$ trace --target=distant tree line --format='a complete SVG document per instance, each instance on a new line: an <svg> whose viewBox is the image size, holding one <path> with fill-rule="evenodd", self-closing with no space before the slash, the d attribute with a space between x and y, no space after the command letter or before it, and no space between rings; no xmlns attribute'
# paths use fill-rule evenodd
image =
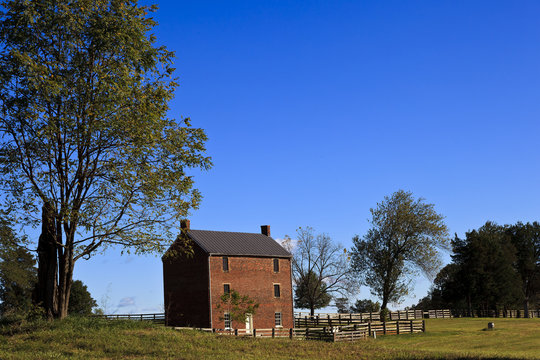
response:
<svg viewBox="0 0 540 360"><path fill-rule="evenodd" d="M488 222L480 228L466 233L463 239L456 235L452 243L452 262L444 267L437 275L430 291L414 308L421 309L449 308L454 309L463 309L468 311L479 310L524 309L527 317L528 310L531 306L535 308L540 308L540 224L536 222L524 224L520 222L514 225L499 225Z"/></svg>
<svg viewBox="0 0 540 360"><path fill-rule="evenodd" d="M0 321L5 322L17 321L43 315L43 311L41 307L36 306L37 272L36 261L33 255L25 246L28 242L25 238L20 238L16 235L8 221L0 217ZM97 304L82 281L74 279L70 295L69 314L85 315L90 314Z"/></svg>

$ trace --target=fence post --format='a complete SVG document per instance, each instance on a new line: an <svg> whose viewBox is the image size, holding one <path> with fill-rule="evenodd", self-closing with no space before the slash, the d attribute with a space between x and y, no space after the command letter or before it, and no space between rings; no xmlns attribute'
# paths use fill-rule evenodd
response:
<svg viewBox="0 0 540 360"><path fill-rule="evenodd" d="M214 328L212 328L212 333L215 333L216 331L216 329Z"/></svg>
<svg viewBox="0 0 540 360"><path fill-rule="evenodd" d="M396 332L398 336L400 334L399 327L399 320L397 320L396 323Z"/></svg>
<svg viewBox="0 0 540 360"><path fill-rule="evenodd" d="M238 336L238 328L234 329L234 335L237 336Z"/></svg>
<svg viewBox="0 0 540 360"><path fill-rule="evenodd" d="M256 335L256 329L253 329L253 336L255 339Z"/></svg>
<svg viewBox="0 0 540 360"><path fill-rule="evenodd" d="M422 332L425 332L425 320L422 320Z"/></svg>
<svg viewBox="0 0 540 360"><path fill-rule="evenodd" d="M411 334L414 333L413 328L413 320L410 320L410 330Z"/></svg>
<svg viewBox="0 0 540 360"><path fill-rule="evenodd" d="M368 336L372 335L371 334L371 322L368 322Z"/></svg>
<svg viewBox="0 0 540 360"><path fill-rule="evenodd" d="M310 327L306 328L305 336L306 340L308 339L309 335L309 328Z"/></svg>
<svg viewBox="0 0 540 360"><path fill-rule="evenodd" d="M272 328L272 338L276 337L275 336L275 328Z"/></svg>
<svg viewBox="0 0 540 360"><path fill-rule="evenodd" d="M386 321L383 321L383 333L385 336L387 331L386 328Z"/></svg>
<svg viewBox="0 0 540 360"><path fill-rule="evenodd" d="M293 328L290 328L289 331L289 335L290 339L293 339Z"/></svg>

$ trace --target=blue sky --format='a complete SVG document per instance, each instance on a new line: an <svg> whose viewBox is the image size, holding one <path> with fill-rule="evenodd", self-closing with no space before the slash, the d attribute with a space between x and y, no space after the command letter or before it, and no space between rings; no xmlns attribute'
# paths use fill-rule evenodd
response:
<svg viewBox="0 0 540 360"><path fill-rule="evenodd" d="M461 236L468 230L479 227L488 220L504 223L539 220L540 206L539 178L540 52L539 1L297 1L158 1L160 8L154 17L160 24L155 32L159 43L176 52L176 69L181 84L171 105L171 117L190 116L194 126L205 128L209 137L208 152L216 165L209 172L195 173L196 185L204 196L203 204L190 216L192 229L258 232L261 224L270 224L273 238L293 237L298 226L311 226L349 248L354 234L363 235L368 228L369 209L397 189L408 190L434 204L445 217L450 231ZM160 256L123 256L111 249L104 254L76 264L74 277L85 282L98 302L107 304L109 312L158 312L163 302ZM413 295L397 307L409 306L427 293L429 281L418 278ZM362 289L359 298L371 297L368 289Z"/></svg>

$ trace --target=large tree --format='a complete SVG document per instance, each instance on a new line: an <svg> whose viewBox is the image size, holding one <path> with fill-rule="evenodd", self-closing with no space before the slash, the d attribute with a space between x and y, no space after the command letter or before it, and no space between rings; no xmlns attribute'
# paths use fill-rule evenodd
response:
<svg viewBox="0 0 540 360"><path fill-rule="evenodd" d="M297 307L310 309L310 313L314 316L314 310L329 304L332 294L339 294L343 295L354 293L357 288L346 250L342 246L335 244L327 234L316 234L313 228L307 227L297 229L297 240L292 248L293 256L292 263L293 281L295 285L295 302Z"/></svg>
<svg viewBox="0 0 540 360"><path fill-rule="evenodd" d="M378 203L376 208L370 209L372 216L371 227L363 238L357 236L353 238L352 258L354 267L364 285L370 287L373 295L378 296L382 299L381 309L386 309L389 302L399 302L409 291L411 284L411 275L419 270L432 279L441 265L438 249L448 247L448 230L443 221L444 217L435 211L433 204L425 203L423 198L414 199L412 193L399 190Z"/></svg>
<svg viewBox="0 0 540 360"><path fill-rule="evenodd" d="M151 32L156 23L149 15L156 7L141 6L135 1L118 0L32 1L2 1L3 12L0 23L0 186L5 189L3 205L11 210L22 225L43 224L38 246L39 280L38 295L49 316L62 317L67 315L74 263L110 246L118 246L138 252L160 251L174 239L172 233L189 210L198 206L201 196L194 188L190 168L209 168L211 164L205 153L206 136L202 129L191 127L189 119L176 120L168 117L168 103L176 86L172 68L173 53L156 44Z"/></svg>

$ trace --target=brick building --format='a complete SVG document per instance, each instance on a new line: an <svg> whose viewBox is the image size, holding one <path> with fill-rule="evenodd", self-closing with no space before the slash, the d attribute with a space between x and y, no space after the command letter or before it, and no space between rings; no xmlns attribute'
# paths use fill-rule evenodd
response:
<svg viewBox="0 0 540 360"><path fill-rule="evenodd" d="M243 329L283 327L290 328L294 327L291 270L291 254L270 237L270 225L261 226L261 233L248 233L196 230L191 229L187 220L182 222L182 239L176 241L162 258L164 279L164 302L167 324L173 326L187 326L224 329L228 328ZM234 290L243 295L247 295L259 303L259 307L254 315L248 317L245 324L231 321L228 314L217 308L223 293ZM193 248L193 256L182 255L181 251L174 251L186 237L190 240Z"/></svg>

